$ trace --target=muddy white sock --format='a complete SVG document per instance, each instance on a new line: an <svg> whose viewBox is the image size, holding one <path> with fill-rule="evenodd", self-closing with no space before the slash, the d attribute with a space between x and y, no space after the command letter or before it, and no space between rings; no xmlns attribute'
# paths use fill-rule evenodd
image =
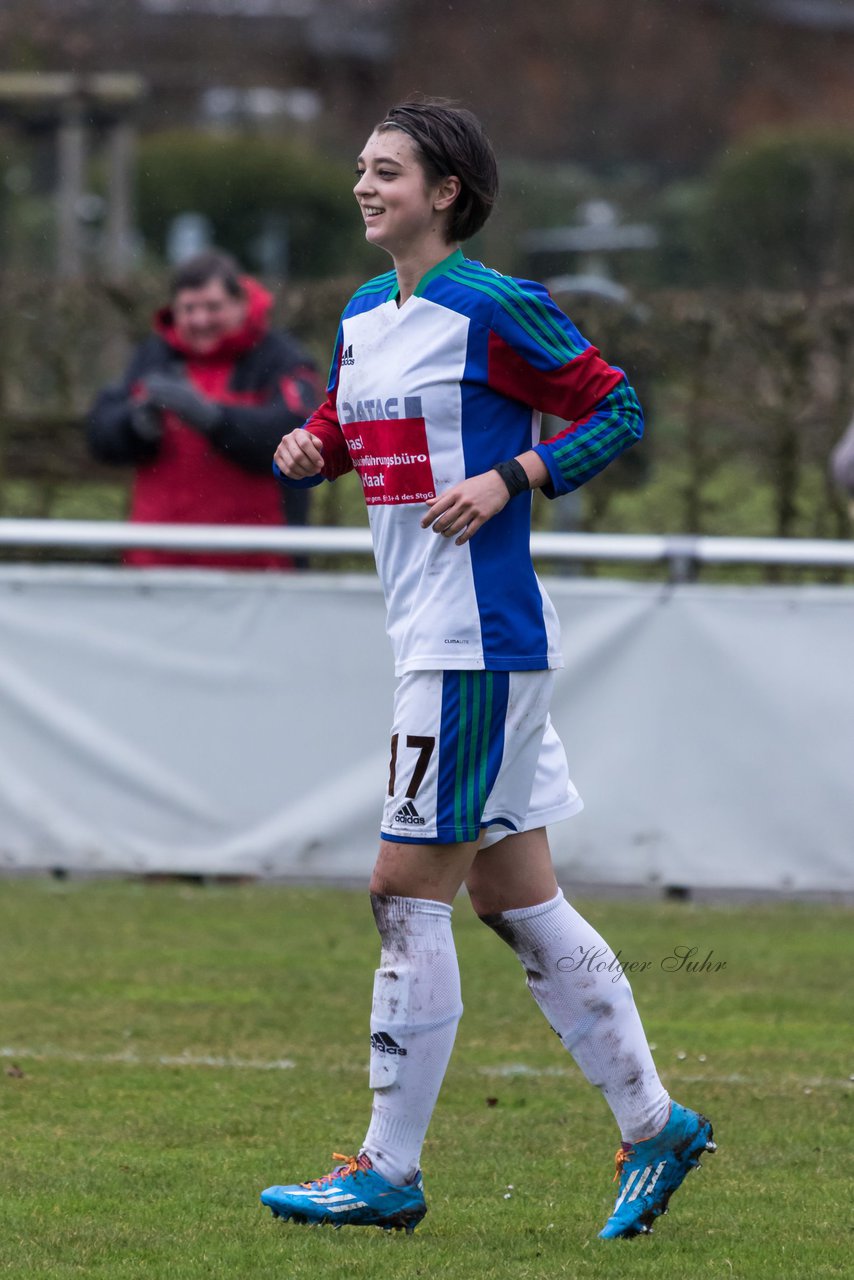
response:
<svg viewBox="0 0 854 1280"><path fill-rule="evenodd" d="M549 1022L590 1083L601 1090L614 1115L624 1142L638 1142L658 1132L667 1121L670 1101L656 1070L630 987L612 950L596 931L568 904L560 890L552 900L532 907L512 910L481 918L512 947L526 971L528 987Z"/></svg>
<svg viewBox="0 0 854 1280"><path fill-rule="evenodd" d="M458 1023L462 1012L459 971L451 926L452 908L444 903L421 899L374 895L371 902L382 941L380 968L376 971L371 1019L371 1084L374 1094L370 1125L362 1149L380 1174L398 1186L413 1179L419 1167L421 1149L454 1043Z"/></svg>

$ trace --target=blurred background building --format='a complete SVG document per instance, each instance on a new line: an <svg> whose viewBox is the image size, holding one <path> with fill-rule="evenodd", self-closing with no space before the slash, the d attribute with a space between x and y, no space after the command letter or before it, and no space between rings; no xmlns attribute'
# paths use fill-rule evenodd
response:
<svg viewBox="0 0 854 1280"><path fill-rule="evenodd" d="M164 0L5 0L0 9L3 62L11 70L96 72L130 70L146 75L152 90L140 117L147 130L192 123L312 126L320 136L355 145L386 105L429 79L432 92L464 97L480 107L501 150L551 161L570 158L595 165L648 164L663 173L693 173L725 144L759 127L809 121L850 125L853 120L850 73L854 20L852 0L610 0L605 6L558 0L523 6L508 0Z"/></svg>
<svg viewBox="0 0 854 1280"><path fill-rule="evenodd" d="M0 70L19 75L74 75L80 115L96 135L104 124L103 103L88 89L94 76L130 74L147 85L133 113L143 145L138 194L143 247L155 257L166 253L168 230L179 196L195 199L216 237L244 241L228 247L249 252L257 268L310 276L341 265L334 254L305 248L300 220L318 225L305 206L319 208L336 231L322 172L348 165L370 127L390 103L415 90L449 96L474 106L484 118L506 168L506 227L498 218L494 235L504 256L519 222L558 223L575 200L606 192L669 222L677 240L700 197L684 188L761 130L850 130L853 123L854 2L841 0L611 0L607 5L555 0L522 7L511 0L107 0L4 0L0 7ZM45 111L22 104L17 120L7 101L0 135L6 258L26 258L50 222L37 207L52 182ZM254 225L218 209L241 174L209 183L217 165L213 141L250 137L269 164L279 149L283 167L299 152L315 156L277 189L268 178ZM95 241L105 178L94 166L77 212ZM197 186L211 195L202 201L179 135L197 139ZM223 144L221 169L233 167ZM184 176L183 189L176 192L176 170Z"/></svg>

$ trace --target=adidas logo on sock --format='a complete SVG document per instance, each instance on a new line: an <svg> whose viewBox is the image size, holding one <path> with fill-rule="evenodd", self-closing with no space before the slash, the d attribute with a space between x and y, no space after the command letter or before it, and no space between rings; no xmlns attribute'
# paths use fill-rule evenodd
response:
<svg viewBox="0 0 854 1280"><path fill-rule="evenodd" d="M399 1056L407 1056L407 1050L398 1045L396 1041L386 1032L376 1032L371 1034L371 1048L376 1051L382 1053Z"/></svg>
<svg viewBox="0 0 854 1280"><path fill-rule="evenodd" d="M393 821L397 823L411 825L426 825L426 820L419 815L412 801L408 801L395 813Z"/></svg>

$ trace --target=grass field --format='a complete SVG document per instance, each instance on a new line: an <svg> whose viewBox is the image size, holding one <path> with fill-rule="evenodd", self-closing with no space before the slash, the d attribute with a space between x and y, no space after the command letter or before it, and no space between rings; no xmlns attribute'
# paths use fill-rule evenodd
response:
<svg viewBox="0 0 854 1280"><path fill-rule="evenodd" d="M720 1151L690 1178L652 1238L604 1243L595 1237L612 1204L613 1123L602 1099L586 1086L529 998L518 963L461 901L455 913L466 1013L424 1156L429 1214L415 1235L305 1228L276 1223L256 1198L266 1184L317 1175L330 1167L330 1152L357 1150L368 1118L366 1026L377 948L365 895L333 890L29 879L0 881L0 1274L23 1278L80 1276L177 1280L258 1277L508 1278L569 1277L816 1279L851 1275L850 911L790 905L710 907L676 903L578 903L627 961L649 962L632 983L666 1082L678 1099L709 1112ZM686 945L725 968L671 972L662 962Z"/></svg>

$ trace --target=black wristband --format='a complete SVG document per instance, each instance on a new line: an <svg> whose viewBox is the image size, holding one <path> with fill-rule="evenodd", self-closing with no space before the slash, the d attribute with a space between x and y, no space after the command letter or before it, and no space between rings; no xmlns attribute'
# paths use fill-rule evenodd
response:
<svg viewBox="0 0 854 1280"><path fill-rule="evenodd" d="M506 486L511 499L519 494L530 490L530 481L524 469L516 459L494 465L493 469L499 474Z"/></svg>

